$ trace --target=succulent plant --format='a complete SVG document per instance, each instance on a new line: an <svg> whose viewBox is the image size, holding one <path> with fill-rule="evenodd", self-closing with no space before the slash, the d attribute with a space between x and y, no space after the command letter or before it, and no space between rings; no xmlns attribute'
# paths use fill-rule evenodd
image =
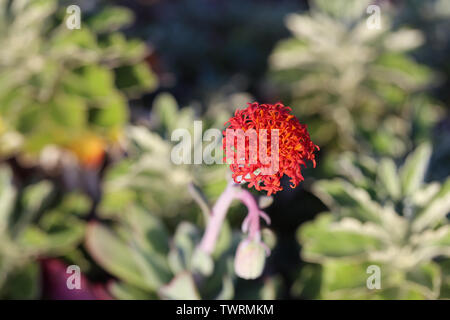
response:
<svg viewBox="0 0 450 320"><path fill-rule="evenodd" d="M441 183L437 182L426 182L426 174L431 153L431 145L421 144L398 169L393 159L383 158L378 160L365 156L347 154L340 159L341 177L331 180L318 181L315 185L315 193L330 207L331 213L323 213L313 221L301 226L298 232L298 238L302 248L302 256L304 260L320 264L306 266L296 287L297 292L314 292L319 298L334 299L363 298L386 299L425 299L448 298L448 259L450 255L450 228L447 216L450 210L450 178ZM381 271L381 288L371 290L366 286L368 267L372 265L378 266ZM308 290L301 281L314 278L319 280L310 282Z"/></svg>
<svg viewBox="0 0 450 320"><path fill-rule="evenodd" d="M84 224L80 218L90 210L90 201L85 197L77 193L67 194L62 198L57 196L54 187L50 181L43 180L19 189L13 183L11 170L5 166L0 166L0 298L19 299L29 299L38 297L40 293L40 276L38 259L42 257L61 256L75 249L84 236Z"/></svg>
<svg viewBox="0 0 450 320"><path fill-rule="evenodd" d="M95 222L90 223L87 230L86 245L88 251L97 263L111 274L118 278L118 281L110 283L108 290L115 297L119 299L198 299L202 298L215 299L230 299L234 297L247 297L273 299L277 292L277 282L275 278L268 277L264 279L253 282L253 286L245 286L241 289L241 283L234 273L233 266L234 253L237 245L241 238L238 232L234 232L226 222L223 226L213 252L210 256L198 249L202 235L201 229L190 222L182 222L177 226L172 238L160 218L138 205L131 205L126 208L126 214L113 217L109 216L105 223ZM264 237L271 236L263 233Z"/></svg>
<svg viewBox="0 0 450 320"><path fill-rule="evenodd" d="M412 148L411 140L422 139L423 135L436 120L436 109L433 102L427 97L417 97L417 93L429 86L432 80L432 73L427 67L419 64L405 53L421 45L423 39L420 31L403 28L394 30L390 11L383 6L381 14L381 27L377 29L368 29L366 9L371 1L312 1L312 7L309 13L287 15L286 24L292 33L292 37L281 41L274 50L270 59L270 75L281 94L286 97L285 101L308 126L316 143L326 150L342 150L375 151L380 154L401 156Z"/></svg>
<svg viewBox="0 0 450 320"><path fill-rule="evenodd" d="M192 182L202 187L208 196L217 197L226 183L225 174L226 170L225 166L215 165L196 165L174 164L171 160L171 152L177 142L170 141L172 132L176 129L184 128L188 130L196 140L192 142L192 146L203 143L202 139L203 133L197 136L193 134L194 110L189 107L179 109L175 99L170 95L165 93L156 97L150 119L150 126L152 130L144 126L128 126L126 133L128 144L128 157L118 162L108 170L103 183L104 193L100 209L103 213L114 212L120 212L131 203L139 203L153 213L163 216L173 216L179 214L182 207L186 208L186 204L193 202L187 186ZM204 126L203 130L209 129L205 126L222 127L217 123L223 117L219 115L214 122L203 121ZM217 148L222 147L218 143Z"/></svg>
<svg viewBox="0 0 450 320"><path fill-rule="evenodd" d="M128 110L126 97L135 97L141 92L153 89L156 84L156 78L142 61L148 51L142 42L127 40L123 34L116 31L119 27L130 23L133 17L130 11L116 7L107 7L97 15L90 15L86 12L82 12L81 29L68 30L64 19L67 9L57 0L21 1L11 1L7 0L0 3L0 46L7 49L0 54L0 151L1 157L19 154L20 158L35 160L46 146L52 145L71 150L80 157L80 162L98 161L98 156L94 159L84 156L89 151L98 155L105 151L109 144L116 143L128 118ZM86 144L92 146L88 151L78 149Z"/></svg>
<svg viewBox="0 0 450 320"><path fill-rule="evenodd" d="M418 0L409 0L398 3L397 7L398 11L397 24L408 25L414 28L422 30L425 37L425 45L418 49L414 54L417 59L431 67L439 73L442 80L439 84L439 88L436 93L442 99L448 103L450 97L446 88L449 83L448 57L450 50L450 41L444 31L450 27L450 3L445 0L431 0L426 2Z"/></svg>

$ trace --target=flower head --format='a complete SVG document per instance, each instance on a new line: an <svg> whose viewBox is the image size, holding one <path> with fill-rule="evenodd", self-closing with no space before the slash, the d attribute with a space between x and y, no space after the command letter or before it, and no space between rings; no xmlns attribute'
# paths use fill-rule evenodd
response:
<svg viewBox="0 0 450 320"><path fill-rule="evenodd" d="M223 131L223 147L227 154L231 154L229 148L231 144L235 146L238 138L231 135L232 130L241 130L245 133L256 131L255 137L256 143L250 141L250 135L246 133L243 156L240 162L233 158L230 165L233 180L238 183L243 182L249 182L248 188L254 187L258 190L265 190L270 195L283 189L280 185L281 178L285 175L290 176L291 188L295 188L304 178L301 173L301 165L306 166L306 161L310 159L315 167L315 156L314 151L320 148L311 141L305 125L301 124L291 113L291 108L280 103L272 104L248 103L248 108L241 110L236 110L235 115L224 124L228 127ZM271 165L264 158L269 154L273 154L276 149L277 170L268 174L264 174ZM233 157L240 152L233 149ZM268 134L265 140L260 133ZM257 145L258 152L253 152ZM230 140L227 144L227 134ZM229 158L225 160L230 162Z"/></svg>

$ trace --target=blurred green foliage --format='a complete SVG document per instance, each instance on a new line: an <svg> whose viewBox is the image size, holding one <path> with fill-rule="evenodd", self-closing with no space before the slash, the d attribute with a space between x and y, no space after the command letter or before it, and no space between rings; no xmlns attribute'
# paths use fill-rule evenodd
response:
<svg viewBox="0 0 450 320"><path fill-rule="evenodd" d="M11 169L1 165L0 170L0 298L15 299L26 299L37 298L41 294L39 266L36 260L40 257L60 256L76 248L84 237L84 224L82 218L90 208L90 200L84 196L76 193L69 193L61 197L57 196L54 185L49 181L44 180L18 189L13 183Z"/></svg>
<svg viewBox="0 0 450 320"><path fill-rule="evenodd" d="M319 215L315 220L300 227L297 237L302 245L302 257L307 261L319 263L320 267L313 265L306 266L294 290L298 293L315 294L317 298L334 299L427 299L448 298L448 264L445 259L450 257L450 225L446 216L450 209L450 178L442 184L436 182L424 183L431 152L429 144L423 144L416 149L398 169L391 158L374 159L369 157L347 154L340 159L341 177L331 180L318 181L315 185L315 192L329 207L332 212ZM366 271L369 265L379 266L381 271L381 289L368 289L366 282L369 275ZM309 284L309 288L303 286L305 278L315 273L321 274Z"/></svg>
<svg viewBox="0 0 450 320"><path fill-rule="evenodd" d="M396 23L398 25L408 25L421 30L425 37L425 44L414 52L414 56L419 60L431 67L440 75L440 81L437 92L437 95L445 101L447 105L450 100L450 95L447 88L450 83L449 77L450 73L450 64L447 57L450 53L450 40L446 31L450 28L450 3L445 0L431 0L427 1L415 0L402 1Z"/></svg>
<svg viewBox="0 0 450 320"><path fill-rule="evenodd" d="M384 9L381 15L381 27L377 29L368 29L366 9L371 1L342 1L313 1L310 12L303 14L291 14L285 20L293 36L280 42L272 54L270 61L272 78L301 121L307 124L316 143L326 150L354 150L400 156L412 148L411 142L425 138L423 134L436 122L437 112L433 102L428 98L414 95L430 85L432 74L430 69L417 63L405 53L423 44L423 36L420 31L403 28L393 31L391 14Z"/></svg>
<svg viewBox="0 0 450 320"><path fill-rule="evenodd" d="M418 1L381 1L381 29L367 28L367 0L314 0L302 5L295 1L191 1L185 0L150 2L116 1L130 8L112 6L110 1L72 1L82 7L82 26L78 31L66 28L66 0L0 0L0 260L0 299L43 298L46 285L42 276L43 260L52 256L79 265L89 282L102 285L114 299L268 299L291 298L352 299L425 299L450 298L449 160L450 132L439 98L448 98L448 5L444 0ZM264 229L263 238L273 251L261 278L251 281L237 278L232 263L240 240L243 206L232 206L211 258L196 250L213 203L225 188L228 171L225 165L175 165L171 160L172 148L179 142L170 140L174 129L187 129L194 138L191 147L210 144L193 133L194 121L202 120L204 133L209 127L221 130L233 111L254 100L253 95L262 102L283 101L307 125L313 141L321 147L317 170L293 194L287 188L274 199L285 212L271 212L276 234ZM64 169L53 165L55 155L67 155L67 149L83 164L95 164L93 171L63 163ZM369 290L366 286L371 264L381 267L381 289ZM320 201L329 209L299 227L296 242L293 230L308 217L286 219L289 210L302 210L298 213L315 215L324 208ZM293 285L290 280L292 270L299 273ZM313 195L301 190L311 187ZM284 246L291 240L295 247ZM138 36L146 41L129 39Z"/></svg>
<svg viewBox="0 0 450 320"><path fill-rule="evenodd" d="M86 245L88 251L97 263L119 280L108 286L109 292L115 297L121 299L198 299L202 298L215 299L249 298L254 299L275 299L279 288L279 281L273 276L254 282L252 286L242 284L234 273L233 260L236 248L241 238L241 233L232 230L227 223L223 227L215 250L211 257L196 249L203 233L198 226L185 221L178 224L172 237L161 219L146 210L144 206L134 203L114 214L100 214L109 224L90 223L87 230ZM265 231L264 236L271 238L270 244L275 245L274 234Z"/></svg>
<svg viewBox="0 0 450 320"><path fill-rule="evenodd" d="M208 143L203 143L203 132L210 127L220 128L227 117L225 109L214 114L214 118L209 123L207 117L203 118L204 129L200 134L195 136L193 131L195 116L192 108L184 108L180 110L176 101L171 95L164 93L157 96L153 105L151 131L143 126L129 126L127 130L128 150L129 157L117 163L108 169L103 184L103 197L99 210L105 213L124 212L121 214L126 215L126 207L138 203L155 214L162 216L172 216L189 211L187 205L193 199L188 190L189 183L194 183L202 187L208 195L215 197L219 195L226 183L226 167L222 165L196 165L190 164L176 165L171 160L172 148L180 141L171 141L171 134L176 129L187 129L193 138L191 142L191 148ZM217 141L216 152L221 151L221 141ZM192 150L191 155L195 154Z"/></svg>
<svg viewBox="0 0 450 320"><path fill-rule="evenodd" d="M122 33L116 31L119 27L132 21L132 14L127 10L122 8L108 7L98 14L83 20L81 29L71 30L67 28L64 19L66 13L63 7L58 7L58 1L53 0L21 1L0 1L0 47L5 48L0 55L0 150L2 157L21 152L36 156L47 145L55 145L70 148L75 144L84 142L83 137L90 133L103 138L104 144L116 142L128 118L127 97L132 97L141 92L153 89L156 85L156 78L144 63L140 62L147 54L146 46L141 41L128 41Z"/></svg>

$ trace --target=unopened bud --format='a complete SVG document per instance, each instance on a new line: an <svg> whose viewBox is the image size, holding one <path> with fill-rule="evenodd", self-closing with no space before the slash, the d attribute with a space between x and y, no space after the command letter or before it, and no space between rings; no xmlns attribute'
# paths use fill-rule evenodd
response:
<svg viewBox="0 0 450 320"><path fill-rule="evenodd" d="M234 264L235 271L238 276L244 279L255 279L261 275L263 271L265 263L266 255L266 251L264 245L260 242L255 240L251 240L245 239L239 245L237 249Z"/></svg>

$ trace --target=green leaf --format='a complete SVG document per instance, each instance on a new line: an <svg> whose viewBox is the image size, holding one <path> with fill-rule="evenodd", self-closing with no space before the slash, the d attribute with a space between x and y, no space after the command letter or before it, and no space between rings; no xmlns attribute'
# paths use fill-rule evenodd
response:
<svg viewBox="0 0 450 320"><path fill-rule="evenodd" d="M424 229L428 227L434 227L438 223L442 221L450 211L450 178L448 178L439 191L431 200L424 209L420 212L416 218L413 223L413 228L416 232Z"/></svg>
<svg viewBox="0 0 450 320"><path fill-rule="evenodd" d="M126 8L122 7L118 7L107 7L94 16L88 20L89 27L94 31L98 33L111 32L115 31L123 27L132 23L134 19L132 11Z"/></svg>
<svg viewBox="0 0 450 320"><path fill-rule="evenodd" d="M14 270L13 272L9 274L6 283L1 287L0 294L0 298L4 299L15 300L29 300L38 298L41 290L41 274L39 264L35 262L33 262Z"/></svg>
<svg viewBox="0 0 450 320"><path fill-rule="evenodd" d="M203 193L200 188L199 188L193 183L189 183L188 186L188 190L193 199L201 209L205 223L206 224L209 220L211 212L211 210L210 206L206 197Z"/></svg>
<svg viewBox="0 0 450 320"><path fill-rule="evenodd" d="M354 215L365 221L380 222L380 214L381 208L379 204L371 200L370 195L363 189L357 188L348 182L342 179L335 179L333 180L322 180L316 183L313 187L314 192L322 201L330 207L341 211L343 215Z"/></svg>
<svg viewBox="0 0 450 320"><path fill-rule="evenodd" d="M128 120L128 110L125 99L122 95L114 92L110 94L108 98L103 100L100 108L95 108L90 110L90 118L92 123L99 126L109 128L114 128L119 127L125 124Z"/></svg>
<svg viewBox="0 0 450 320"><path fill-rule="evenodd" d="M193 279L192 275L188 272L184 272L175 276L170 283L160 288L159 294L163 299L178 300L197 300L201 299Z"/></svg>
<svg viewBox="0 0 450 320"><path fill-rule="evenodd" d="M158 118L161 123L168 132L172 132L175 128L176 130L177 122L178 105L175 99L172 95L165 93L160 93L155 99L153 105L154 111Z"/></svg>
<svg viewBox="0 0 450 320"><path fill-rule="evenodd" d="M438 297L441 283L441 271L439 267L436 263L430 262L420 266L406 273L406 279L414 289L421 291L423 295L430 299L435 299Z"/></svg>
<svg viewBox="0 0 450 320"><path fill-rule="evenodd" d="M222 288L219 293L215 298L215 300L229 300L233 299L234 293L234 285L231 277L229 276L224 276L222 284Z"/></svg>
<svg viewBox="0 0 450 320"><path fill-rule="evenodd" d="M143 93L152 91L156 88L158 83L156 75L153 73L151 71L146 63L140 63L135 65L123 66L116 69L116 82L117 86L131 97L137 97Z"/></svg>
<svg viewBox="0 0 450 320"><path fill-rule="evenodd" d="M367 156L357 155L350 152L346 152L339 156L337 163L338 165L338 172L342 175L352 183L356 186L367 190L370 186L372 179L376 176L377 164L373 159Z"/></svg>
<svg viewBox="0 0 450 320"><path fill-rule="evenodd" d="M10 220L15 204L17 192L16 191L12 184L12 173L10 169L5 166L1 166L0 169L0 234L3 234L7 229L9 225Z"/></svg>
<svg viewBox="0 0 450 320"><path fill-rule="evenodd" d="M200 241L201 237L200 231L193 225L187 222L183 222L178 225L173 240L173 246L169 255L169 264L171 267L173 272L177 273L183 270L191 270L192 264L192 258L197 245Z"/></svg>
<svg viewBox="0 0 450 320"><path fill-rule="evenodd" d="M402 191L405 196L410 196L416 191L420 188L423 183L431 154L431 147L428 143L424 143L418 147L414 152L408 156L406 160L404 165L400 169L400 177L402 184Z"/></svg>
<svg viewBox="0 0 450 320"><path fill-rule="evenodd" d="M388 195L394 200L398 200L401 194L401 188L399 179L394 161L391 159L386 158L381 160L378 170L378 179L380 182L382 187L386 190Z"/></svg>
<svg viewBox="0 0 450 320"><path fill-rule="evenodd" d="M292 295L296 298L303 297L307 299L319 299L322 282L322 267L319 265L311 264L306 264L301 270L300 275L295 281L292 286L291 291Z"/></svg>
<svg viewBox="0 0 450 320"><path fill-rule="evenodd" d="M159 254L166 255L169 250L169 242L168 233L163 223L159 219L143 209L136 206L128 207L126 218L130 225L133 231L133 237L138 240L140 245L148 251L154 252Z"/></svg>
<svg viewBox="0 0 450 320"><path fill-rule="evenodd" d="M98 46L95 35L92 31L87 28L82 28L73 32L69 30L62 32L57 33L54 38L50 39L51 48L52 52L55 56L59 56L69 60L82 60L88 58L92 58L97 57L97 52ZM90 49L88 53L86 52Z"/></svg>
<svg viewBox="0 0 450 320"><path fill-rule="evenodd" d="M108 99L111 94L115 94L116 96L119 94L114 88L114 74L107 68L100 65L90 65L79 69L76 73L74 71L64 78L63 82L67 90L72 93L88 98L95 99Z"/></svg>
<svg viewBox="0 0 450 320"><path fill-rule="evenodd" d="M99 223L90 223L87 230L86 241L86 246L89 252L96 262L106 270L124 281L144 290L154 290L158 288L158 283L151 283L146 280L146 276L142 270L142 263L135 260L138 255L134 248L124 242L118 235Z"/></svg>
<svg viewBox="0 0 450 320"><path fill-rule="evenodd" d="M391 33L387 35L386 39L384 40L385 46L391 50L396 51L406 51L414 49L422 45L424 41L424 37L420 31L417 30L401 29Z"/></svg>
<svg viewBox="0 0 450 320"><path fill-rule="evenodd" d="M123 33L106 33L104 36L104 40L100 44L106 56L111 55L111 59L117 59L120 61L113 61L114 64L127 65L132 63L136 63L142 60L149 54L148 49L144 43L138 40L128 40Z"/></svg>
<svg viewBox="0 0 450 320"><path fill-rule="evenodd" d="M53 122L57 125L63 127L67 130L74 129L80 130L87 123L88 117L86 105L84 100L78 96L74 95L57 95L52 101L49 105L49 111Z"/></svg>
<svg viewBox="0 0 450 320"><path fill-rule="evenodd" d="M438 182L433 182L423 186L419 191L413 194L412 199L413 204L419 208L423 208L427 206L441 189L442 185Z"/></svg>
<svg viewBox="0 0 450 320"><path fill-rule="evenodd" d="M450 299L450 259L447 259L440 263L442 276L442 280L440 292L440 298L443 299Z"/></svg>
<svg viewBox="0 0 450 320"><path fill-rule="evenodd" d="M59 210L64 213L79 217L85 217L89 212L91 208L92 204L90 198L84 194L77 192L72 192L65 195L58 207Z"/></svg>
<svg viewBox="0 0 450 320"><path fill-rule="evenodd" d="M267 228L263 228L261 231L261 236L263 243L267 245L268 248L272 250L275 248L277 241L277 237L276 235L271 229Z"/></svg>
<svg viewBox="0 0 450 320"><path fill-rule="evenodd" d="M132 250L133 257L140 270L144 280L147 284L153 288L158 288L165 283L169 281L172 275L169 269L165 256L154 253L156 252L147 251L134 241L134 239L130 239Z"/></svg>
<svg viewBox="0 0 450 320"><path fill-rule="evenodd" d="M12 232L15 236L20 235L21 232L28 227L28 226L45 207L48 203L53 193L53 185L48 181L44 181L28 186L24 189L20 200L20 204L22 209L21 214L17 219L14 224Z"/></svg>
<svg viewBox="0 0 450 320"><path fill-rule="evenodd" d="M120 216L120 213L123 213L126 208L135 203L137 197L136 193L132 190L126 189L121 190L113 191L112 190L105 194L103 198L99 207L99 211L101 216L106 218L107 217Z"/></svg>
<svg viewBox="0 0 450 320"><path fill-rule="evenodd" d="M77 215L82 215L86 213L90 207L90 201L84 196L75 193L65 196L58 206L50 211L45 212L37 223L27 227L16 241L25 249L35 253L44 252L47 254L60 254L65 252L69 249L74 248L79 244L84 236L85 227L84 222L79 219ZM87 210L81 214L77 210Z"/></svg>
<svg viewBox="0 0 450 320"><path fill-rule="evenodd" d="M367 262L363 263L359 263L344 261L332 261L324 265L323 272L323 286L326 290L330 292L343 289L347 289L349 290L364 287L362 288L366 288L367 277L371 276L367 273L367 267L371 264ZM381 271L383 269L380 267ZM383 272L380 273L383 275Z"/></svg>
<svg viewBox="0 0 450 320"><path fill-rule="evenodd" d="M211 256L201 250L197 249L193 253L191 265L192 264L191 270L195 272L199 272L201 274L205 276L208 276L212 274L214 267L214 262L211 257Z"/></svg>
<svg viewBox="0 0 450 320"><path fill-rule="evenodd" d="M377 250L383 247L382 241L376 236L367 232L368 228L364 229L362 224L356 220L348 218L343 222L332 222L332 216L328 214L322 214L315 221L307 223L300 227L297 233L298 240L303 246L302 255L305 260L314 262L332 258L365 258L372 250ZM345 221L351 221L356 225L360 225L359 229L355 227L349 228L344 227Z"/></svg>
<svg viewBox="0 0 450 320"><path fill-rule="evenodd" d="M28 212L36 212L42 209L46 202L49 198L53 190L52 184L48 181L43 181L29 186L24 189L22 198L21 203L24 209Z"/></svg>
<svg viewBox="0 0 450 320"><path fill-rule="evenodd" d="M395 79L396 84L406 90L416 89L419 88L428 82L430 78L430 70L426 67L417 63L405 55L400 53L388 52L379 57L376 62L376 66L384 67L382 71L390 75L391 79Z"/></svg>
<svg viewBox="0 0 450 320"><path fill-rule="evenodd" d="M244 280L236 282L235 287L235 295L234 299L239 300L272 300L276 299L277 295L280 291L280 277L266 277L258 281L246 281Z"/></svg>
<svg viewBox="0 0 450 320"><path fill-rule="evenodd" d="M74 221L74 219L69 219L71 225L66 225L60 224L54 225L52 229L46 232L36 226L31 226L24 230L17 242L24 250L35 253L45 252L48 254L62 253L69 248L75 248L81 241L84 235L84 225L79 221Z"/></svg>
<svg viewBox="0 0 450 320"><path fill-rule="evenodd" d="M313 8L321 12L329 14L331 16L344 21L349 20L351 21L360 18L364 13L365 15L365 10L369 5L371 1L369 0L335 0L331 1L323 0L313 0L312 3Z"/></svg>
<svg viewBox="0 0 450 320"><path fill-rule="evenodd" d="M121 282L114 282L108 286L108 290L116 299L125 300L157 300L157 295L128 284Z"/></svg>

